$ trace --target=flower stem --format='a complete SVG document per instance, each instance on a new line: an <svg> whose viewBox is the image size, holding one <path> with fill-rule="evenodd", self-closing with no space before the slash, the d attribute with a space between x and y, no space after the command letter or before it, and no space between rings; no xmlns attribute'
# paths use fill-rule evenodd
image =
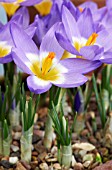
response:
<svg viewBox="0 0 112 170"><path fill-rule="evenodd" d="M72 159L72 149L71 144L67 146L61 146L61 164L68 168L70 167Z"/></svg>
<svg viewBox="0 0 112 170"><path fill-rule="evenodd" d="M21 159L29 163L31 160L32 145L32 140L33 130L33 126L28 130L26 131L22 134L20 142L21 144Z"/></svg>
<svg viewBox="0 0 112 170"><path fill-rule="evenodd" d="M46 123L45 131L44 142L44 146L47 148L51 148L53 136L53 123L51 118L48 112L48 115Z"/></svg>

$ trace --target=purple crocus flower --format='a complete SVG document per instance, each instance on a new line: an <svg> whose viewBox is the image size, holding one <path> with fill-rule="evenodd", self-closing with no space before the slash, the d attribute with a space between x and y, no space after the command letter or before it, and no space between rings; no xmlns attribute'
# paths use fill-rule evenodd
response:
<svg viewBox="0 0 112 170"><path fill-rule="evenodd" d="M0 0L0 2L13 3L13 2L24 6L31 6L39 3L43 0Z"/></svg>
<svg viewBox="0 0 112 170"><path fill-rule="evenodd" d="M11 32L14 43L16 48L13 48L12 51L13 59L17 66L22 69L25 73L30 74L30 75L27 79L27 84L30 90L31 91L37 94L43 93L50 89L52 85L53 84L57 86L65 88L69 88L76 87L83 84L87 81L86 77L82 75L82 71L85 69L89 70L92 66L94 64L86 61L81 61L77 58L76 62L72 59L60 60L62 56L64 51L58 43L55 36L55 32L59 25L59 23L54 24L44 37L43 36L42 42L40 46L40 50L39 51L33 40L19 27L14 23L12 23L11 26Z"/></svg>
<svg viewBox="0 0 112 170"><path fill-rule="evenodd" d="M75 111L79 113L83 113L84 111L84 97L82 91L79 89L76 94L74 100L74 105Z"/></svg>
<svg viewBox="0 0 112 170"><path fill-rule="evenodd" d="M42 39L47 32L56 22L60 22L61 20L61 14L59 10L58 6L54 1L50 14L47 14L49 15L43 17L39 15L36 15L34 23L37 28L35 34L34 39L38 46L40 46Z"/></svg>
<svg viewBox="0 0 112 170"><path fill-rule="evenodd" d="M12 57L11 52L12 47L14 47L14 42L13 44L12 38L10 34L10 30L9 28L11 23L14 22L15 22L26 31L26 33L32 37L34 35L35 31L35 27L32 25L31 24L28 28L29 20L29 15L27 9L25 7L21 7L23 8L20 8L17 12L12 18L6 25L2 25L1 29L0 30L0 63L7 63L12 61Z"/></svg>
<svg viewBox="0 0 112 170"><path fill-rule="evenodd" d="M57 39L59 43L65 50L69 52L69 53L62 57L64 58L61 59L68 58L70 53L74 55L69 57L81 58L82 60L85 59L91 61L98 61L98 60L105 63L112 63L112 55L111 51L110 51L112 47L112 43L108 43L108 42L112 42L112 29L110 29L104 30L106 29L100 30L96 30L96 22L95 25L92 16L92 15L89 9L85 9L77 21L77 23L75 19L68 9L64 6L63 5L62 14L62 26L60 30L56 34Z"/></svg>

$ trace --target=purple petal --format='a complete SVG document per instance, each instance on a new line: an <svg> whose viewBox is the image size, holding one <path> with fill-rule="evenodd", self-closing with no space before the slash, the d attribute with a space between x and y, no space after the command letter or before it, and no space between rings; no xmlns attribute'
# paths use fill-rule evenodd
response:
<svg viewBox="0 0 112 170"><path fill-rule="evenodd" d="M103 54L104 50L104 48L99 48L99 46L95 45L91 45L93 46L85 46L81 48L80 52L83 57L89 60L96 60L96 57L98 61L100 59L102 54ZM99 55L99 59L98 57Z"/></svg>
<svg viewBox="0 0 112 170"><path fill-rule="evenodd" d="M78 26L78 27L80 31L81 36L84 36L82 37L88 38L94 31L93 22L92 15L90 9L85 9L82 13L77 22Z"/></svg>
<svg viewBox="0 0 112 170"><path fill-rule="evenodd" d="M64 28L68 37L68 38L72 43L72 38L75 37L77 37L79 40L80 36L80 33L75 19L68 9L64 6L63 5L62 12L62 21L64 25Z"/></svg>
<svg viewBox="0 0 112 170"><path fill-rule="evenodd" d="M103 58L102 57L101 62L108 64L112 64L112 52L111 51L107 51L109 52L104 53Z"/></svg>
<svg viewBox="0 0 112 170"><path fill-rule="evenodd" d="M31 6L39 3L43 0L27 0L23 2L20 4L23 6Z"/></svg>
<svg viewBox="0 0 112 170"><path fill-rule="evenodd" d="M79 7L83 8L84 10L84 8L88 8L93 12L95 12L98 8L97 4L95 2L89 1L90 2L85 2L80 5Z"/></svg>
<svg viewBox="0 0 112 170"><path fill-rule="evenodd" d="M42 42L42 38L43 38L47 31L45 23L42 18L38 15L36 15L34 23L37 28L36 27L36 32L34 38L34 39L38 46L40 46L41 42Z"/></svg>
<svg viewBox="0 0 112 170"><path fill-rule="evenodd" d="M30 90L31 91L35 93L35 94L39 94L43 93L47 91L51 88L52 84L48 81L44 81L44 80L37 78L39 77L33 76L29 76L27 79L27 83L28 87Z"/></svg>
<svg viewBox="0 0 112 170"><path fill-rule="evenodd" d="M112 12L112 0L106 0L106 5L108 9L108 10Z"/></svg>
<svg viewBox="0 0 112 170"><path fill-rule="evenodd" d="M12 55L13 59L17 66L21 69L26 73L28 74L32 74L31 69L30 71L30 66L32 66L32 64L31 63L25 55L23 51L21 49L13 48L12 51Z"/></svg>
<svg viewBox="0 0 112 170"><path fill-rule="evenodd" d="M72 72L85 74L93 70L94 70L99 67L102 63L98 61L90 61L85 59L73 58L68 58L70 59L65 59L60 61L60 64L69 70L69 72Z"/></svg>
<svg viewBox="0 0 112 170"><path fill-rule="evenodd" d="M24 29L28 27L30 19L29 17L29 13L27 8L26 7L22 7L18 10L17 11L11 19L12 20L14 20L15 17L19 15L21 15L23 19L22 25ZM17 22L17 21L16 20L16 22Z"/></svg>
<svg viewBox="0 0 112 170"><path fill-rule="evenodd" d="M25 30L26 34L27 33L32 39L35 34L37 28L35 26L31 25L28 25L30 26L26 29Z"/></svg>
<svg viewBox="0 0 112 170"><path fill-rule="evenodd" d="M33 41L25 32L25 31L20 28L17 24L13 23L11 25L11 33L15 46L20 49L26 53L30 53L28 54L32 53L38 55L38 49L34 42Z"/></svg>
<svg viewBox="0 0 112 170"><path fill-rule="evenodd" d="M56 36L57 40L62 48L71 53L77 55L81 55L79 53L75 48L74 46L73 48L73 46L69 40L59 33L56 33Z"/></svg>
<svg viewBox="0 0 112 170"><path fill-rule="evenodd" d="M11 3L16 1L14 0L0 0L0 2L4 2Z"/></svg>
<svg viewBox="0 0 112 170"><path fill-rule="evenodd" d="M104 50L105 52L112 48L112 42L111 44L112 40L112 27L111 29L103 30L98 33L98 38L97 36L96 44L101 45L99 46L104 47Z"/></svg>
<svg viewBox="0 0 112 170"><path fill-rule="evenodd" d="M84 76L78 73L72 72L74 73L68 73L62 74L62 76L64 80L59 82L60 81L57 82L53 81L55 82L52 81L53 84L59 87L68 88L72 88L77 87L83 84L88 80L87 77Z"/></svg>
<svg viewBox="0 0 112 170"><path fill-rule="evenodd" d="M12 57L11 53L5 56L6 57L1 57L0 59L0 63L2 63L2 64L11 62L13 60Z"/></svg>
<svg viewBox="0 0 112 170"><path fill-rule="evenodd" d="M55 36L55 32L58 28L60 26L59 23L55 23L57 24L54 24L51 28L46 34L43 38L42 41L40 48L40 54L46 52L44 53L49 52L54 52L56 55L56 59L59 60L60 60L61 56L62 57L64 50L59 44L57 41L56 37Z"/></svg>

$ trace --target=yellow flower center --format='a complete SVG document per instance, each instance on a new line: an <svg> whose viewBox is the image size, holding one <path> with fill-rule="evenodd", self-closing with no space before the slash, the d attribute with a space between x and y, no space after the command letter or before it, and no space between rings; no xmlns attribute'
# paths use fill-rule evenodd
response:
<svg viewBox="0 0 112 170"><path fill-rule="evenodd" d="M97 33L93 33L88 39L86 43L84 42L80 42L77 40L75 40L74 45L74 46L77 50L78 51L80 52L80 49L85 46L87 46L94 45L96 42L98 35ZM71 58L72 57L73 59L73 55L66 51L65 51L61 59L62 60L67 58ZM76 58L84 58L81 56L76 56Z"/></svg>
<svg viewBox="0 0 112 170"><path fill-rule="evenodd" d="M58 75L59 71L55 68L52 68L53 60L55 58L55 54L54 52L50 52L46 58L44 59L43 59L41 67L40 68L40 63L38 62L34 62L31 67L32 68L30 68L33 73L38 77L45 80L52 80L50 81L55 80L57 80L59 76Z"/></svg>
<svg viewBox="0 0 112 170"><path fill-rule="evenodd" d="M20 5L18 4L25 1L23 0L17 0L16 2L12 3L1 3L2 5L5 9L5 10L9 17L11 17L16 11L19 7Z"/></svg>
<svg viewBox="0 0 112 170"><path fill-rule="evenodd" d="M15 3L1 3L2 5L5 9L5 10L9 17L11 17L19 7L19 5Z"/></svg>
<svg viewBox="0 0 112 170"><path fill-rule="evenodd" d="M10 52L10 50L8 48L0 46L0 58L1 58L9 54Z"/></svg>
<svg viewBox="0 0 112 170"><path fill-rule="evenodd" d="M78 50L76 51L80 51L81 48L85 46L87 46L94 45L98 36L98 34L94 33L88 38L88 39L86 43L87 44L80 44L79 42L75 42L74 45L74 47ZM76 56L76 58L84 58L81 56Z"/></svg>
<svg viewBox="0 0 112 170"><path fill-rule="evenodd" d="M36 5L35 6L35 7L41 15L48 15L50 13L52 5L52 1L50 0L43 0L42 2Z"/></svg>

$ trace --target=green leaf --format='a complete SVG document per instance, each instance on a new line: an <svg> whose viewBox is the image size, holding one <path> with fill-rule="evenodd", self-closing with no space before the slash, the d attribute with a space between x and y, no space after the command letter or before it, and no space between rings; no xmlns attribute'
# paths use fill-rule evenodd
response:
<svg viewBox="0 0 112 170"><path fill-rule="evenodd" d="M7 139L7 138L9 134L9 129L6 118L4 121L3 128L3 138L6 139Z"/></svg>

